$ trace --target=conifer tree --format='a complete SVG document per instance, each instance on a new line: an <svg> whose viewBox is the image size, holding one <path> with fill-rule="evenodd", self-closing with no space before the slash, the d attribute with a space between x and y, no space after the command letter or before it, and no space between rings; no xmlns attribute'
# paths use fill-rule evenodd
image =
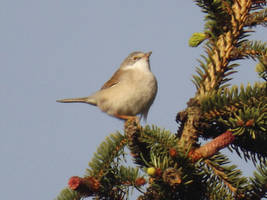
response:
<svg viewBox="0 0 267 200"><path fill-rule="evenodd" d="M189 46L196 47L202 43L205 50L205 55L201 55L193 80L196 90L195 96L188 100L187 108L177 113L176 121L178 125L177 132L173 133L155 126L148 126L142 127L137 120L129 120L125 122L124 133L117 133L109 135L104 142L100 145L91 161L84 177L73 176L69 179L68 187L59 194L56 200L77 200L88 197L96 199L118 200L129 199L131 189L136 189L141 192L137 200L159 200L163 199L174 200L192 200L197 199L208 200L233 199L256 200L267 198L267 61L267 44L260 41L250 41L249 37L257 26L267 26L267 9L265 0L193 0L205 14L205 24L204 31L192 35L189 41ZM230 86L231 75L238 72L237 61L242 59L252 59L257 61L256 70L262 81L250 85ZM229 148L232 152L236 152L242 159L252 161L256 167L253 177L246 177L242 175L242 170L232 164L228 157L219 151L224 148ZM129 165L125 160L126 151L129 151L135 165ZM199 141L200 138L210 140L203 144Z"/></svg>

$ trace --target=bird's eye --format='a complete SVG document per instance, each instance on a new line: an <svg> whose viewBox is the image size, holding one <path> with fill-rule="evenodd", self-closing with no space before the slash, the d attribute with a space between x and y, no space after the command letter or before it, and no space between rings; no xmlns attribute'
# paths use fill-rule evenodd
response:
<svg viewBox="0 0 267 200"><path fill-rule="evenodd" d="M133 59L135 61L139 59L139 57L138 56L134 56Z"/></svg>

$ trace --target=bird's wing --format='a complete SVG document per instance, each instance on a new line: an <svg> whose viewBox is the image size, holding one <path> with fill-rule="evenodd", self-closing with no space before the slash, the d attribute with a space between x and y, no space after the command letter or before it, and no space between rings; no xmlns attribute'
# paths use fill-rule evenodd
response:
<svg viewBox="0 0 267 200"><path fill-rule="evenodd" d="M113 75L101 88L101 90L109 88L119 83L121 79L122 78L120 78L123 72L121 70L117 70Z"/></svg>

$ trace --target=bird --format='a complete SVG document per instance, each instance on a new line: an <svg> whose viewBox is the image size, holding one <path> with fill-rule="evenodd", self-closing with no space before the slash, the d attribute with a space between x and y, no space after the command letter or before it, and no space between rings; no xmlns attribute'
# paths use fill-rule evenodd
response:
<svg viewBox="0 0 267 200"><path fill-rule="evenodd" d="M86 103L91 105L96 106L102 111L110 115L119 119L126 120L133 119L138 115L146 121L149 110L154 101L157 94L158 87L157 83L157 79L151 71L149 59L152 53L151 51L146 53L140 51L136 51L129 54L124 60L121 64L119 68L112 76L99 90L87 97L65 99L57 100L57 102L64 103Z"/></svg>

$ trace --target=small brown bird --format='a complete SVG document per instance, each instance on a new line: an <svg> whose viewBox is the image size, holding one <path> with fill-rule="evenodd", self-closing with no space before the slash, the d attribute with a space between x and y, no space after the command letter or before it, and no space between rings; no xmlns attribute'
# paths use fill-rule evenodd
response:
<svg viewBox="0 0 267 200"><path fill-rule="evenodd" d="M151 73L150 67L149 58L152 52L145 53L141 52L133 52L123 61L120 67L107 82L103 85L101 89L88 97L76 98L57 100L57 102L66 103L85 103L93 105L98 107L104 112L112 116L125 120L130 119L134 117L139 114L146 120L148 112L154 100L157 93L157 82L155 76Z"/></svg>

